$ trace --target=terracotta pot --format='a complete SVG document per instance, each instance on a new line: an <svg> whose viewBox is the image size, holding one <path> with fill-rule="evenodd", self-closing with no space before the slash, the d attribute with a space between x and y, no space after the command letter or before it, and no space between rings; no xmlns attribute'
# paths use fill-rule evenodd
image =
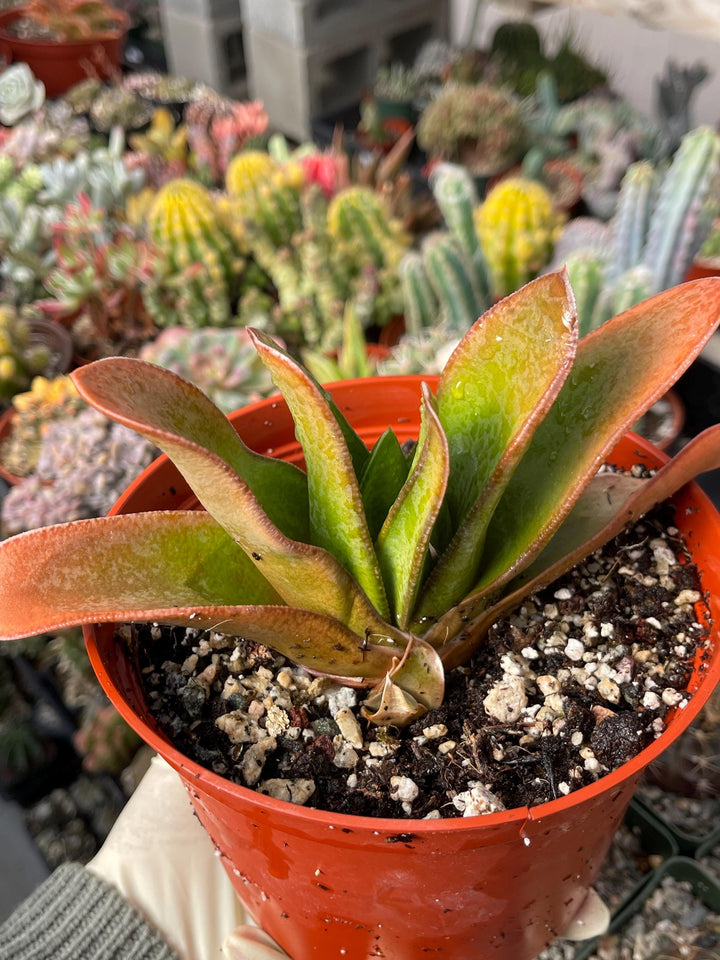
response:
<svg viewBox="0 0 720 960"><path fill-rule="evenodd" d="M712 257L703 258L697 257L690 266L683 280L688 281L707 278L720 275L720 257Z"/></svg>
<svg viewBox="0 0 720 960"><path fill-rule="evenodd" d="M716 641L706 658L699 658L690 686L694 696L685 710L675 713L661 737L632 760L592 785L547 804L478 817L447 820L392 820L332 814L277 801L231 783L182 755L161 733L145 705L136 670L113 637L113 625L85 629L91 661L107 694L130 725L178 771L236 889L251 914L295 960L369 960L376 957L411 960L437 954L448 960L467 960L471 957L530 960L564 929L596 876L644 767L687 728L720 678L720 648ZM344 382L331 388L335 400L366 442L372 443L390 422L402 441L417 434L421 380L436 384L437 377L388 377ZM720 616L720 566L716 546L720 538L720 517L700 489L692 483L677 498L677 523L701 567L714 623ZM288 409L278 397L249 406L231 417L240 435L253 449L303 463ZM147 469L114 506L113 513L187 507L195 502L186 484L164 456ZM666 459L647 442L630 433L615 449L612 460L629 465L641 458L649 467Z"/></svg>
<svg viewBox="0 0 720 960"><path fill-rule="evenodd" d="M124 25L120 28L90 39L67 41L32 40L19 38L7 30L8 25L24 16L23 7L0 13L0 54L8 64L15 62L24 62L29 65L37 79L44 82L47 98L59 97L75 84L91 76L95 76L107 81L119 72L129 21L128 15L119 12L117 17L122 18Z"/></svg>

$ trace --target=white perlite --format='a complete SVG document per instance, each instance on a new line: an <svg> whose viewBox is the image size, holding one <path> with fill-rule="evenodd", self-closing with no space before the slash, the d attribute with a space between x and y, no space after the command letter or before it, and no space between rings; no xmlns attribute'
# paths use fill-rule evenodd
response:
<svg viewBox="0 0 720 960"><path fill-rule="evenodd" d="M353 747L360 749L363 747L363 737L360 725L352 710L348 707L343 707L335 714L334 718L344 739Z"/></svg>
<svg viewBox="0 0 720 960"><path fill-rule="evenodd" d="M420 790L417 785L411 778L404 776L393 776L390 780L390 794L392 799L398 801L412 803L417 797Z"/></svg>
<svg viewBox="0 0 720 960"><path fill-rule="evenodd" d="M484 708L488 715L503 722L516 722L522 714L523 709L527 706L527 698L524 681L521 677L507 676L496 682L483 701Z"/></svg>
<svg viewBox="0 0 720 960"><path fill-rule="evenodd" d="M315 790L315 784L313 780L300 778L296 779L273 778L261 782L257 788L259 792L277 799L291 802L302 806L308 800Z"/></svg>
<svg viewBox="0 0 720 960"><path fill-rule="evenodd" d="M469 781L468 790L458 794L453 799L453 805L462 813L463 817L473 816L503 811L505 807L497 796L488 789L479 781Z"/></svg>

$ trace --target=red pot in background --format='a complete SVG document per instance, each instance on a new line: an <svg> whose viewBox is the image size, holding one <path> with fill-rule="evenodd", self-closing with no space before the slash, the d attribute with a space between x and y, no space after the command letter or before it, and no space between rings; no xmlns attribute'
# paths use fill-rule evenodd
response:
<svg viewBox="0 0 720 960"><path fill-rule="evenodd" d="M113 625L84 629L91 660L104 689L128 723L180 773L199 817L214 842L238 894L256 920L296 960L369 960L376 957L411 960L440 953L445 960L466 960L470 957L530 960L564 930L595 878L644 768L690 725L720 677L720 645L714 635L708 655L699 658L689 688L695 693L687 709L675 713L661 737L632 760L594 784L548 804L477 817L449 820L396 820L337 815L274 800L227 781L183 756L161 733L145 705L136 671L113 635ZM330 387L336 402L367 443L372 444L390 422L401 442L418 434L421 380L435 385L438 378L416 376L347 381ZM720 566L716 546L720 538L720 517L701 489L692 483L676 497L677 521L701 570L713 622L720 618ZM302 464L302 455L287 408L280 397L260 402L231 415L237 430L251 448ZM196 501L168 458L161 457L138 478L112 510L116 513L187 507ZM629 466L641 458L648 467L666 459L647 442L629 433L612 454L612 460Z"/></svg>
<svg viewBox="0 0 720 960"><path fill-rule="evenodd" d="M47 98L59 97L75 84L92 76L105 80L112 79L119 71L130 18L119 11L118 16L124 20L124 27L90 39L63 41L23 39L14 35L6 29L11 23L23 17L23 7L0 12L0 54L8 64L15 62L23 62L29 65L37 79L44 82Z"/></svg>

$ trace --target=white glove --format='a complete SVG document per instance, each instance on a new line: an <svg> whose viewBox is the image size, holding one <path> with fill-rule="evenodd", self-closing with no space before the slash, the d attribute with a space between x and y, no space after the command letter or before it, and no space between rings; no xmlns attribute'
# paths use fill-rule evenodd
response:
<svg viewBox="0 0 720 960"><path fill-rule="evenodd" d="M101 849L87 867L115 887L161 934L183 960L218 960L226 933L249 919L214 851L213 844L193 813L190 801L178 775L166 762L156 756L118 819Z"/></svg>

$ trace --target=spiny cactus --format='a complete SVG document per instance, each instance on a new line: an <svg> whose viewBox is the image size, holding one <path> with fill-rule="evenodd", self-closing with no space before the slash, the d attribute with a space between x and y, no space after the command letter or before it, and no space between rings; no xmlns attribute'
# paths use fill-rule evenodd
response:
<svg viewBox="0 0 720 960"><path fill-rule="evenodd" d="M300 202L300 192L304 182L302 170L296 163L279 164L268 153L253 150L239 153L231 162L226 175L226 184L229 196L226 202L231 220L243 223L250 234L268 240L275 246L279 247L290 243L294 235L302 229L302 214Z"/></svg>
<svg viewBox="0 0 720 960"><path fill-rule="evenodd" d="M518 159L524 146L526 132L520 105L512 96L488 84L466 85L446 86L423 112L417 126L418 143L431 157L459 162L468 167L471 174L478 176L489 176L509 166Z"/></svg>
<svg viewBox="0 0 720 960"><path fill-rule="evenodd" d="M390 349L389 355L378 362L376 372L380 375L403 375L420 373L430 375L440 374L452 353L460 340L460 334L441 321L432 327L427 327L415 333L407 333L402 336L399 342Z"/></svg>
<svg viewBox="0 0 720 960"><path fill-rule="evenodd" d="M692 261L708 235L717 212L717 198L713 195L712 184L720 172L720 135L708 127L700 127L685 136L669 168L662 178L649 162L642 161L629 167L622 182L616 215L609 228L589 222L599 240L590 247L584 240L587 230L573 233L573 223L561 237L552 266L568 263L572 272L580 269L573 253L582 251L583 270L590 271L588 260L593 257L597 263L593 272L602 271L602 285L599 290L594 282L585 288L585 295L578 304L581 333L585 333L630 304L634 296L640 299L677 284L683 280ZM589 295L592 290L598 291L594 302Z"/></svg>
<svg viewBox="0 0 720 960"><path fill-rule="evenodd" d="M7 399L29 388L33 377L47 371L52 361L52 353L47 345L31 338L29 321L10 305L3 303L0 307L0 397Z"/></svg>
<svg viewBox="0 0 720 960"><path fill-rule="evenodd" d="M82 757L83 768L89 772L103 772L115 776L119 775L130 762L141 743L140 738L110 703L95 705L84 713L79 729L73 739L73 744Z"/></svg>
<svg viewBox="0 0 720 960"><path fill-rule="evenodd" d="M260 361L245 328L189 330L185 327L174 327L163 331L154 341L141 348L140 357L172 371L198 386L225 412L230 412L271 394L275 391L271 378Z"/></svg>
<svg viewBox="0 0 720 960"><path fill-rule="evenodd" d="M555 241L560 232L563 216L553 208L552 200L547 190L538 182L521 178L508 178L496 185L475 213L476 228L490 274L493 296L498 299L509 294L536 276L551 258Z"/></svg>
<svg viewBox="0 0 720 960"><path fill-rule="evenodd" d="M207 96L188 104L185 110L184 117L193 163L200 176L211 186L222 182L231 160L244 146L247 141L262 134L267 129L268 117L261 102L236 102L209 92Z"/></svg>
<svg viewBox="0 0 720 960"><path fill-rule="evenodd" d="M408 246L409 238L404 235L397 222L391 219L386 205L374 191L358 186L353 186L339 192L331 200L327 213L327 228L331 240L364 250L365 257L369 256L376 267L396 267Z"/></svg>
<svg viewBox="0 0 720 960"><path fill-rule="evenodd" d="M145 305L159 326L226 326L232 322L232 302L237 293L245 262L236 239L209 192L198 183L187 179L169 181L158 193L148 213L147 222L148 234L167 262L155 272L154 282L145 290Z"/></svg>
<svg viewBox="0 0 720 960"><path fill-rule="evenodd" d="M115 423L88 407L73 415L57 418L42 431L34 473L12 488L2 502L2 527L5 535L69 520L105 515L126 486L157 456L157 448L127 428Z"/></svg>
<svg viewBox="0 0 720 960"><path fill-rule="evenodd" d="M7 470L16 476L25 477L33 472L37 464L43 432L50 421L73 415L85 407L85 403L79 396L69 376L61 376L51 380L38 376L33 379L30 391L14 395L12 401L14 412L11 432L0 447L0 459Z"/></svg>

